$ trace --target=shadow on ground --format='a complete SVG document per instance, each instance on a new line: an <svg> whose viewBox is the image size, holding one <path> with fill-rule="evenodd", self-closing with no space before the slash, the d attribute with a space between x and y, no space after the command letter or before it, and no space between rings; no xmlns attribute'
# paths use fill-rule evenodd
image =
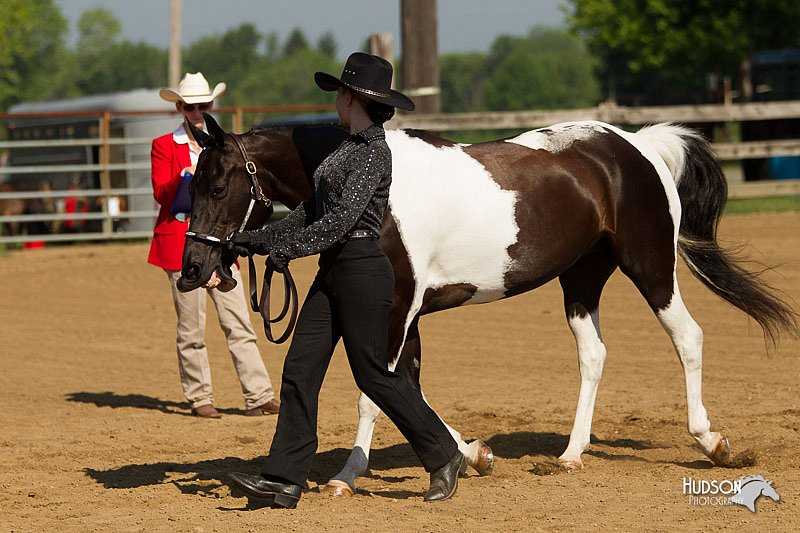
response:
<svg viewBox="0 0 800 533"><path fill-rule="evenodd" d="M74 392L66 395L66 400L70 402L89 404L93 404L99 407L122 408L132 408L159 411L163 413L185 416L192 416L190 405L186 402L177 402L139 394L128 394L122 395L109 391L104 392ZM222 414L244 414L244 409L228 408L216 408Z"/></svg>
<svg viewBox="0 0 800 533"><path fill-rule="evenodd" d="M168 483L174 484L184 493L196 494L211 493L227 482L228 473L236 471L254 473L260 472L261 459L247 460L231 457L189 463L171 462L161 462L146 464L132 464L108 470L83 469L88 476L109 489L124 489ZM485 441L491 447L496 458L516 459L529 455L540 455L556 457L566 446L569 437L553 433L516 432L508 434L497 434ZM407 444L398 444L373 450L370 454L370 469L365 475L373 479L380 479L390 483L407 479L392 472L394 469L420 467L420 476L426 475L411 447ZM337 448L317 453L309 479L312 483L324 484L337 473L346 462L351 449ZM652 446L646 443L626 439L617 441L597 441L603 445L617 448L644 449ZM151 408L167 407L157 399L149 399ZM642 460L635 456L624 455L625 456L608 458ZM404 496L393 492L386 492L385 496L395 498ZM609 455L600 452L599 456L605 457ZM121 397L111 395L116 399Z"/></svg>

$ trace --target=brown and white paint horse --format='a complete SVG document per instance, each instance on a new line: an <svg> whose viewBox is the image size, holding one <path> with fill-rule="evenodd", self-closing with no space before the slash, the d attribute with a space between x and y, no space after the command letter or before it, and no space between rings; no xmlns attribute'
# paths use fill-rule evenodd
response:
<svg viewBox="0 0 800 533"><path fill-rule="evenodd" d="M576 415L569 442L559 460L566 468L581 468L581 455L588 445L596 395L606 354L599 327L599 303L602 289L617 267L633 281L670 337L685 372L689 433L712 462L724 465L730 455L726 437L712 430L701 396L702 332L683 304L675 273L679 253L694 274L711 290L755 319L771 338L781 330L796 331L796 313L754 275L744 270L716 242L716 229L728 194L725 179L708 143L690 129L662 123L629 133L607 124L593 121L560 124L497 141L462 146L419 130L387 130L387 141L393 154L393 181L380 242L395 268L396 285L390 319L388 367L419 380L421 354L418 321L422 315L458 306L489 302L523 293L558 278L563 290L567 322L577 342L581 382ZM345 137L341 129L333 127L275 127L239 136L256 167L258 180L266 196L293 208L309 195L313 170ZM242 153L210 116L206 117L209 133L194 132L204 146L193 185L191 231L223 238L240 228L251 195ZM184 251L181 290L200 288L215 274L222 279L221 290L232 287L229 267L234 258L224 247L188 240ZM366 470L377 407L363 394L359 401L359 424L355 444L344 469L329 482L329 491L352 495L356 478ZM491 473L492 453L480 440L467 444L451 429L469 463L481 474ZM247 228L260 227L272 211L262 206L255 211Z"/></svg>

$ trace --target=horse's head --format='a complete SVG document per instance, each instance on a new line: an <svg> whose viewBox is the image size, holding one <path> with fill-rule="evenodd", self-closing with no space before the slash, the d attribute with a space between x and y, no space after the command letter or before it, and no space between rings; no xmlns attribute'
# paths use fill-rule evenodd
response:
<svg viewBox="0 0 800 533"><path fill-rule="evenodd" d="M235 257L222 242L240 228L247 215L252 196L263 196L269 201L257 200L247 221L246 229L261 228L272 214L271 201L278 201L292 210L311 193L311 177L317 167L348 135L346 128L325 125L304 127L278 126L238 136L226 134L211 116L204 113L208 134L190 125L193 136L203 148L190 189L192 201L192 212L189 230L197 237L187 238L183 257L182 274L177 287L182 291L188 291L205 285L210 286L221 280L217 288L226 292L236 286L230 269ZM259 186L254 189L248 167L256 173ZM246 165L245 153L256 165Z"/></svg>
<svg viewBox="0 0 800 533"><path fill-rule="evenodd" d="M226 238L239 229L246 218L251 197L252 181L246 169L244 155L231 136L227 135L211 116L204 113L209 134L189 125L193 136L204 149L201 153L190 188L192 210L189 230L200 238L187 238L184 250L181 275L177 285L180 291L189 291L208 284L216 277L220 282L216 287L223 291L231 290L237 285L231 274L231 266L236 258L225 244ZM261 227L272 214L271 202L256 200L247 223L248 229ZM258 174L266 173L266 169L257 169ZM246 146L249 140L242 137L242 141ZM224 242L216 242L207 236L218 239Z"/></svg>

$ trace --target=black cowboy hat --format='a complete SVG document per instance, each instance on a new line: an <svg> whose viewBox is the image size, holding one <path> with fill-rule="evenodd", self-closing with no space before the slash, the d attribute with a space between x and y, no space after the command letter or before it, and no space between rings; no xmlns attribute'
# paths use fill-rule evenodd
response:
<svg viewBox="0 0 800 533"><path fill-rule="evenodd" d="M356 51L349 56L343 70L341 78L322 72L316 72L314 76L315 81L320 88L326 91L334 91L340 87L346 87L374 101L412 112L416 108L412 100L400 92L391 89L393 71L392 64L380 57Z"/></svg>

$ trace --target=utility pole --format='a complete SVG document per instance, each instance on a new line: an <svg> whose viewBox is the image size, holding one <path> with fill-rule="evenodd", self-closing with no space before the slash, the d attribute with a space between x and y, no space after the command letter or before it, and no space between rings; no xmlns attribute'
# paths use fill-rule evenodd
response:
<svg viewBox="0 0 800 533"><path fill-rule="evenodd" d="M437 0L401 0L402 64L403 92L414 100L417 113L440 113L439 65L437 27Z"/></svg>
<svg viewBox="0 0 800 533"><path fill-rule="evenodd" d="M177 87L179 83L181 72L181 0L171 0L170 7L170 23L169 28L170 34L168 80L168 85L173 88Z"/></svg>
<svg viewBox="0 0 800 533"><path fill-rule="evenodd" d="M369 46L370 54L384 58L394 66L393 47L393 37L392 33L374 33L369 35ZM393 88L395 83L395 77L393 77L392 82Z"/></svg>

